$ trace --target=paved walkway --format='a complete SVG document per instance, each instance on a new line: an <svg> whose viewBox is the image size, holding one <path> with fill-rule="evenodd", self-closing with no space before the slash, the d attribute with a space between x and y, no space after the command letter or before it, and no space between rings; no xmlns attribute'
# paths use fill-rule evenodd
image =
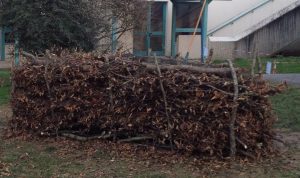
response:
<svg viewBox="0 0 300 178"><path fill-rule="evenodd" d="M11 58L8 58L4 61L0 61L0 69L10 69L11 67L12 61L11 63Z"/></svg>
<svg viewBox="0 0 300 178"><path fill-rule="evenodd" d="M264 79L268 80L269 81L279 83L285 81L286 81L288 85L292 85L299 86L300 88L300 74L272 74L270 75L264 75Z"/></svg>
<svg viewBox="0 0 300 178"><path fill-rule="evenodd" d="M0 69L10 69L11 67L11 62L8 62L4 61L6 62L0 61Z"/></svg>

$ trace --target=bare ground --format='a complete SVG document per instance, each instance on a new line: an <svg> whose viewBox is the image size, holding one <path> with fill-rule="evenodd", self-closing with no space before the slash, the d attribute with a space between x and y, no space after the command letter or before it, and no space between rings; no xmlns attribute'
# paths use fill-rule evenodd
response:
<svg viewBox="0 0 300 178"><path fill-rule="evenodd" d="M276 146L280 149L280 154L263 160L257 161L249 160L245 159L232 162L228 160L200 160L190 156L176 154L169 151L156 150L152 148L145 149L127 144L119 145L102 141L85 142L81 142L70 140L63 138L44 138L30 139L21 137L15 138L1 138L0 149L0 177L229 177L262 178L266 177L279 178L283 177L300 178L300 132L291 132L287 129L278 131L277 137L279 141L275 141ZM2 136L7 125L7 121L11 116L11 109L7 106L0 106L0 131ZM282 144L281 140L285 141Z"/></svg>

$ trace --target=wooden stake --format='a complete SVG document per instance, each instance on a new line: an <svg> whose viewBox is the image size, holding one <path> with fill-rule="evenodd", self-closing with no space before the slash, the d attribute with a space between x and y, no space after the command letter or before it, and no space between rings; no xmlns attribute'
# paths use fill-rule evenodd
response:
<svg viewBox="0 0 300 178"><path fill-rule="evenodd" d="M262 67L261 58L259 57L257 57L258 63L258 69L259 75L259 79L262 79Z"/></svg>
<svg viewBox="0 0 300 178"><path fill-rule="evenodd" d="M231 72L234 83L234 94L233 103L234 105L232 109L231 115L231 119L229 127L230 127L230 155L231 157L235 157L236 155L236 143L235 128L235 124L237 115L238 101L237 103L239 91L238 90L238 81L236 73L231 60L227 60L231 69Z"/></svg>
<svg viewBox="0 0 300 178"><path fill-rule="evenodd" d="M164 103L165 107L165 111L167 119L168 125L168 132L170 139L170 143L173 151L172 137L171 134L172 136L170 125L170 119L168 111L168 106L166 94L165 90L163 86L162 78L162 74L160 69L156 55L157 54L154 54L155 62L159 76L159 80L160 86L163 96Z"/></svg>

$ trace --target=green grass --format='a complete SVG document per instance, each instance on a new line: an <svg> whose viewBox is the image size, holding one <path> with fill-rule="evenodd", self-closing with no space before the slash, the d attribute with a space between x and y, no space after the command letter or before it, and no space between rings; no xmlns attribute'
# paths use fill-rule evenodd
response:
<svg viewBox="0 0 300 178"><path fill-rule="evenodd" d="M279 56L275 58L261 58L263 72L265 73L266 67L267 62L273 62L273 61L277 62L277 73L300 73L300 57L283 57ZM233 61L235 62L234 63L237 67L244 68L251 70L252 62L252 60L250 59L237 59ZM217 60L213 62L216 63L222 63L226 61L218 60ZM257 72L257 69L256 70Z"/></svg>
<svg viewBox="0 0 300 178"><path fill-rule="evenodd" d="M10 94L11 85L10 80L10 71L8 70L0 70L0 81L4 81L0 86L0 105L7 104L9 102Z"/></svg>
<svg viewBox="0 0 300 178"><path fill-rule="evenodd" d="M283 168L287 166L283 163L291 158L281 157L270 162L261 163L248 165L243 165L238 162L229 168L220 169L216 172L210 169L214 167L201 167L196 166L192 163L187 167L179 162L173 165L169 165L156 162L149 162L143 158L124 158L108 153L99 156L93 149L102 149L95 146L92 149L84 148L84 142L80 146L75 142L69 146L55 141L48 142L40 141L26 141L15 139L4 140L0 146L0 177L22 177L26 178L39 177L43 177L47 178L54 177L122 177L145 178L159 178L178 177L182 178L203 177L211 176L212 177L266 177L283 178L281 177L293 178L299 176L299 168L294 167L298 162L292 164L288 170ZM214 166L222 167L222 165L216 163Z"/></svg>
<svg viewBox="0 0 300 178"><path fill-rule="evenodd" d="M276 95L271 97L271 101L273 106L274 111L275 111L279 119L276 125L280 128L288 128L294 131L300 131L300 89L298 88L292 88L287 91L281 94Z"/></svg>

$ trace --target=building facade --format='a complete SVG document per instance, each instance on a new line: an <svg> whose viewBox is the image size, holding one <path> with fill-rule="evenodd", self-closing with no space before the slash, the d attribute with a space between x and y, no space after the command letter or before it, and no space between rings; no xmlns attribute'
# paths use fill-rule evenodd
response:
<svg viewBox="0 0 300 178"><path fill-rule="evenodd" d="M207 35L208 13L208 6L211 0L156 0L154 1L150 1L146 19L144 25L138 27L122 36L118 42L117 48L122 48L128 50L138 56L143 56L150 55L149 50L158 55L167 56L173 56L178 55L185 56L189 50L189 59L190 58L200 58L204 59L207 55L208 51L207 44ZM201 11L201 19L198 28L195 28L196 26ZM192 43L193 45L190 51L188 45ZM196 32L193 40L193 33Z"/></svg>
<svg viewBox="0 0 300 178"><path fill-rule="evenodd" d="M300 0L218 0L208 1L206 8L201 21L201 24L197 30L193 45L190 50L189 46L195 26L202 4L202 0L188 1L190 0L154 0L153 7L149 16L148 22L153 23L154 31L149 27L143 27L144 31L151 30L145 33L140 33L136 31L129 32L120 39L118 44L136 55L148 55L147 51L151 49L159 55L171 56L180 55L184 57L188 50L190 54L190 58L202 58L202 52L205 58L209 49L214 49L214 58L218 59L223 58L252 57L254 49L254 40L248 40L249 44L240 48L240 41L251 37L256 32L276 20L298 7L300 3ZM272 43L271 35L278 39L289 34L284 31L279 30L282 35L277 37L275 34L267 34L262 38L268 41L261 42L260 53L264 56L276 54L278 50L274 48L272 50L265 48ZM290 43L289 41L281 41L281 44ZM270 30L271 33L276 30ZM289 38L282 38L284 40Z"/></svg>

